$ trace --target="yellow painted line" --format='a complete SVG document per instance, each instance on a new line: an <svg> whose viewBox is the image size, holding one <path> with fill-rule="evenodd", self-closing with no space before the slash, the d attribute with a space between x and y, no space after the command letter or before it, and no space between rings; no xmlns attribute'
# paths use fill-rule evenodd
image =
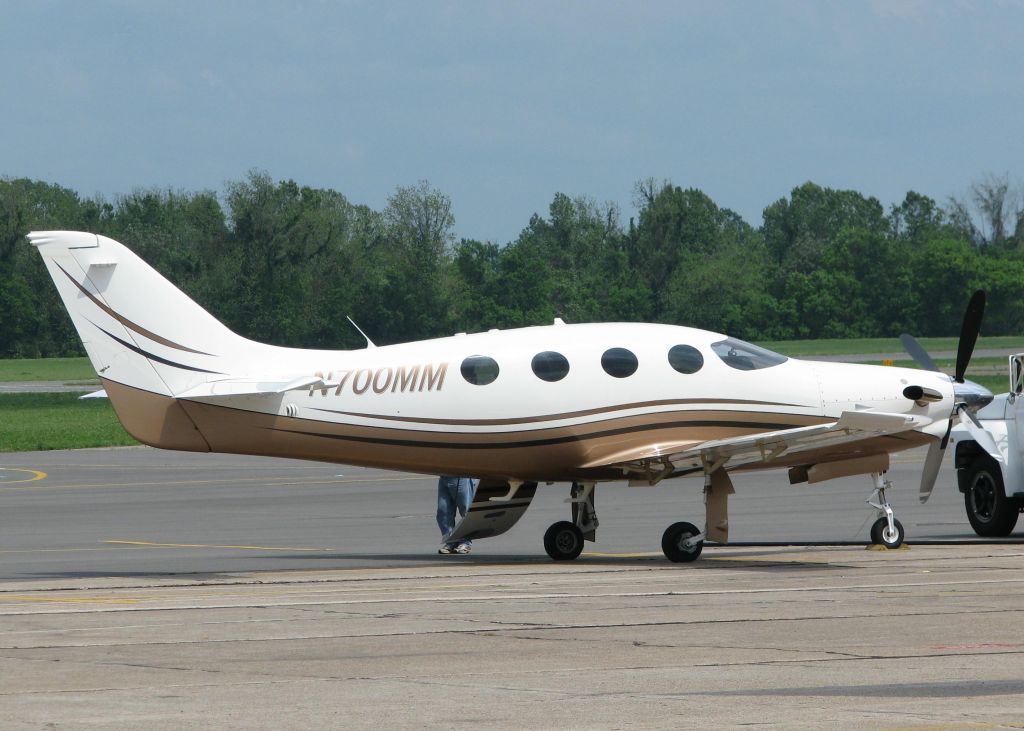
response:
<svg viewBox="0 0 1024 731"><path fill-rule="evenodd" d="M734 561L738 562L749 561L781 562L783 561L805 563L828 563L828 561L822 560L816 561L797 556L774 556L758 555L736 556L709 556L703 553L700 560L725 561ZM663 553L657 552L623 553L597 552L583 552L581 556L601 558L663 558Z"/></svg>
<svg viewBox="0 0 1024 731"><path fill-rule="evenodd" d="M660 557L664 555L659 552L625 553L597 552L583 552L581 556L604 558L639 558Z"/></svg>
<svg viewBox="0 0 1024 731"><path fill-rule="evenodd" d="M144 541L112 540L105 540L103 544L164 548L211 548L270 551L315 551L319 552L335 550L330 548L316 547L293 547L271 546L231 545L201 544L163 543Z"/></svg>
<svg viewBox="0 0 1024 731"><path fill-rule="evenodd" d="M0 468L0 486L14 484L31 482L45 479L49 475L45 472L31 469L17 468ZM12 472L26 473L32 475L32 477L12 480L6 480L5 473Z"/></svg>
<svg viewBox="0 0 1024 731"><path fill-rule="evenodd" d="M727 556L707 556L705 553L700 560L719 561L748 562L758 561L763 562L784 562L818 564L827 564L831 562L827 560L814 560L799 556L755 555Z"/></svg>
<svg viewBox="0 0 1024 731"><path fill-rule="evenodd" d="M0 550L0 554L23 554L46 553L81 552L91 552L117 550L137 550L140 546L124 546L119 548L111 547L79 547L57 548L19 549L6 549Z"/></svg>

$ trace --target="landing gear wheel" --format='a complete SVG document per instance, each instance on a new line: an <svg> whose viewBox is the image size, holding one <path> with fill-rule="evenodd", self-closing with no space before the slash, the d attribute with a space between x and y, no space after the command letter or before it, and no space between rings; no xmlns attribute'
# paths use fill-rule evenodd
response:
<svg viewBox="0 0 1024 731"><path fill-rule="evenodd" d="M873 544L880 545L890 549L895 549L902 545L905 537L905 532L903 527L899 520L894 520L895 531L890 531L888 523L888 519L883 517L878 519L872 526L870 532L871 540Z"/></svg>
<svg viewBox="0 0 1024 731"><path fill-rule="evenodd" d="M662 538L662 549L666 557L672 562L691 562L697 559L702 552L703 540L691 546L686 546L684 541L700 534L700 530L692 524L687 522L678 522L668 527L665 531Z"/></svg>
<svg viewBox="0 0 1024 731"><path fill-rule="evenodd" d="M1020 509L1019 502L1006 496L1001 471L998 464L988 457L982 456L974 460L967 469L966 489L964 495L966 512L970 523L977 535L985 537L1005 537L1012 532L1017 522Z"/></svg>
<svg viewBox="0 0 1024 731"><path fill-rule="evenodd" d="M562 521L552 524L546 531L544 537L544 546L547 553L554 561L567 561L576 559L582 551L584 543L583 535L580 529L573 523L566 521Z"/></svg>

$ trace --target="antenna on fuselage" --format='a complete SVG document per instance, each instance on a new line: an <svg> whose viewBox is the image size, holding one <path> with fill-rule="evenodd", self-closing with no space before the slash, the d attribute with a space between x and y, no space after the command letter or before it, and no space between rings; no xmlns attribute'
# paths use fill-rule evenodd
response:
<svg viewBox="0 0 1024 731"><path fill-rule="evenodd" d="M375 348L376 346L357 324L353 321L351 317L347 316L345 317L359 333L363 336L367 343L367 348Z"/></svg>

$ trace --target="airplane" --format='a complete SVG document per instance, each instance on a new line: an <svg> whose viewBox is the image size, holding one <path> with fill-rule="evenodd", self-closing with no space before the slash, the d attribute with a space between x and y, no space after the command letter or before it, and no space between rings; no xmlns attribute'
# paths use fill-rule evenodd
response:
<svg viewBox="0 0 1024 731"><path fill-rule="evenodd" d="M891 453L929 445L919 490L922 503L930 496L955 418L999 461L999 451L974 414L994 397L987 389L964 378L984 314L985 293L974 293L963 320L954 376L942 374L912 335L900 339L924 369L807 361L788 357L720 333L673 325L632 323L564 324L497 330L377 347L370 340L359 350L309 350L261 344L232 332L122 244L99 234L69 231L42 231L27 234L42 257L121 424L139 442L164 449L289 457L437 475L473 476L480 479L472 507L444 541L491 537L509 530L529 507L539 483L570 483L571 520L555 522L544 535L545 552L554 560L574 560L596 535L595 489L599 483L626 480L632 485L654 485L684 475L704 477L705 528L683 521L672 523L662 535L662 551L671 562L695 561L706 541L728 543L728 497L735 492L730 475L735 471L781 468L793 484L869 474L874 488L867 502L879 512L870 532L871 542L895 549L906 535L886 496Z"/></svg>

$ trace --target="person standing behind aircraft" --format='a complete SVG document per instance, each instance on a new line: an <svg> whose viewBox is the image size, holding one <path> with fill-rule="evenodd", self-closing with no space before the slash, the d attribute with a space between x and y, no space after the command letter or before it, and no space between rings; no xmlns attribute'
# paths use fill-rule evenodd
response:
<svg viewBox="0 0 1024 731"><path fill-rule="evenodd" d="M436 519L443 538L452 532L456 524L455 520L456 512L463 517L467 514L474 496L476 484L470 477L440 476L438 483L438 494ZM438 550L438 554L467 554L471 551L472 543L470 539L455 543L443 543Z"/></svg>

